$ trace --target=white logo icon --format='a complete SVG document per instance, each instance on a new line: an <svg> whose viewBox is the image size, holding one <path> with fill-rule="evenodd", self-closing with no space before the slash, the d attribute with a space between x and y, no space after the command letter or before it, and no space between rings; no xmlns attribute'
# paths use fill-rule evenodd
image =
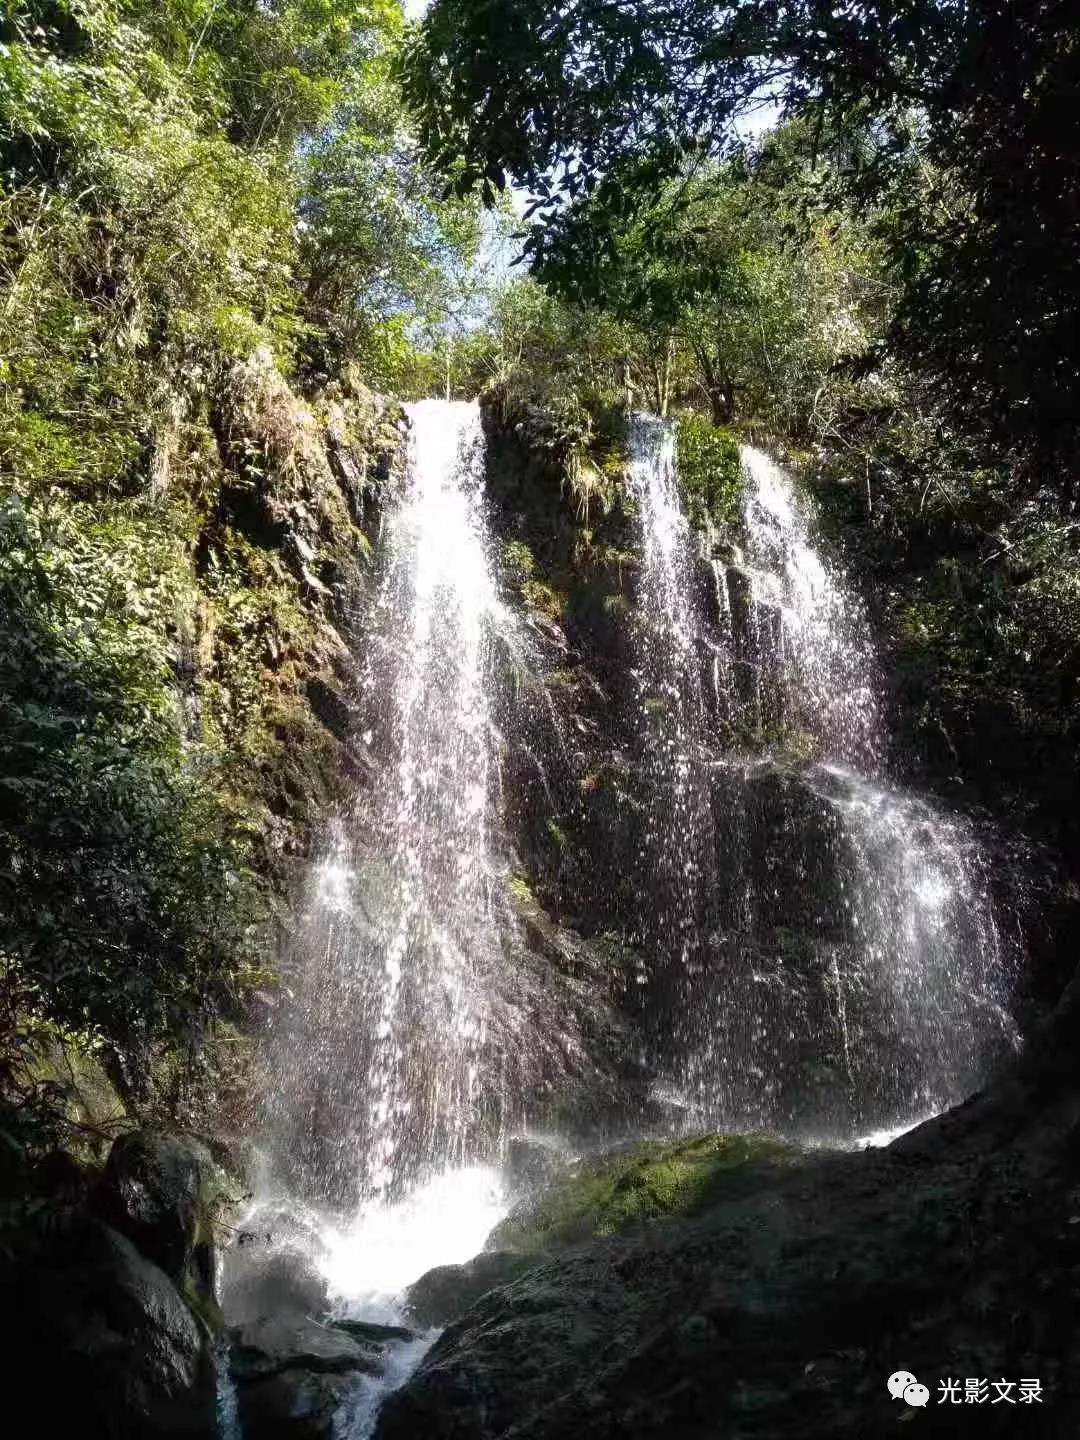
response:
<svg viewBox="0 0 1080 1440"><path fill-rule="evenodd" d="M898 1371L891 1375L887 1382L887 1387L893 1399L903 1398L910 1405L914 1407L926 1406L929 1399L929 1391L927 1387L919 1383L912 1372Z"/></svg>

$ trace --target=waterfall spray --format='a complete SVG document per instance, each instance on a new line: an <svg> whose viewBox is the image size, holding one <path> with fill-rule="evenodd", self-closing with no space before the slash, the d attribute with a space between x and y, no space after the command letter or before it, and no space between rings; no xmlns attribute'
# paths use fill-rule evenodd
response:
<svg viewBox="0 0 1080 1440"><path fill-rule="evenodd" d="M982 852L969 825L888 783L878 671L867 620L859 600L815 543L810 512L789 477L759 450L743 449L742 545L731 560L700 554L679 504L673 431L650 417L634 418L630 486L641 525L643 564L638 588L640 677L644 716L642 935L651 966L646 1014L654 1039L654 1063L689 1099L698 1124L847 1130L916 1117L959 1100L979 1083L997 1051L1013 1042L1007 1007L1007 964L993 916ZM716 596L711 625L701 611L702 593Z"/></svg>
<svg viewBox="0 0 1080 1440"><path fill-rule="evenodd" d="M492 845L493 740L489 667L494 636L514 626L498 597L482 508L483 440L477 405L428 400L408 407L411 429L406 493L384 522L382 579L368 633L357 705L375 776L333 838L316 876L315 894L296 948L298 989L283 1050L284 1089L277 1105L285 1159L308 1193L346 1203L358 1193L392 1195L439 1166L464 1160L482 1146L488 1101L479 1071L488 1018L483 974L499 963Z"/></svg>

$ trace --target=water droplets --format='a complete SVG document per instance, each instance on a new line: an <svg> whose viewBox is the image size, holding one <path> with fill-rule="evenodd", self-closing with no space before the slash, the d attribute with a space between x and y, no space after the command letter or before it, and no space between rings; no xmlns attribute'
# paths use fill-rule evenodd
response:
<svg viewBox="0 0 1080 1440"><path fill-rule="evenodd" d="M970 826L888 782L877 663L863 606L814 539L810 509L785 472L759 450L743 449L744 489L741 543L720 555L699 553L679 506L672 431L656 420L634 419L632 486L643 535L639 691L643 694L644 846L642 939L651 959L644 985L655 1062L692 1103L697 1124L824 1127L847 1133L942 1108L970 1093L1015 1034L1006 1006L1008 962L994 920L981 850Z"/></svg>
<svg viewBox="0 0 1080 1440"><path fill-rule="evenodd" d="M309 1191L347 1200L362 1194L393 1194L440 1163L463 1160L483 1139L476 1053L484 1038L485 962L500 949L493 906L492 801L496 766L490 671L493 645L499 637L520 648L516 624L498 594L483 507L483 439L478 406L426 400L410 407L408 474L403 496L384 518L379 586L366 639L357 697L357 730L374 759L372 782L330 842L315 875L315 900L296 947L302 987L286 1046L283 1150ZM311 1118L311 1137L297 1136L305 1116Z"/></svg>

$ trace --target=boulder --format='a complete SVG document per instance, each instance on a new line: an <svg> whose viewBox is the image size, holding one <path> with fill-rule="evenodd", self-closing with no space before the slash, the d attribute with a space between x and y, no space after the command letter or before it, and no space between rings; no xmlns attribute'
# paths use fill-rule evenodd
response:
<svg viewBox="0 0 1080 1440"><path fill-rule="evenodd" d="M477 1256L464 1264L439 1266L425 1273L406 1291L407 1309L420 1327L444 1326L470 1309L477 1300L491 1290L511 1283L538 1264L541 1257L502 1251L492 1251Z"/></svg>
<svg viewBox="0 0 1080 1440"><path fill-rule="evenodd" d="M1074 1315L1080 1248L1076 1183L1080 1122L1074 1047L1068 1072L1038 1055L1035 1082L1005 1084L919 1127L884 1150L806 1154L797 1166L757 1174L757 1186L728 1196L700 1214L591 1240L554 1256L510 1287L490 1292L443 1334L405 1386L387 1397L375 1434L381 1440L669 1440L715 1440L719 1435L754 1440L858 1440L888 1434L908 1418L936 1437L958 1433L956 1415L940 1398L968 1376L1005 1382L1014 1398L1020 1376L1039 1386L1040 1404L986 1404L978 1414L978 1433L1001 1440L1028 1435L1054 1440L1077 1434L1080 1364ZM925 1412L897 1406L885 1382L898 1369L910 1370L935 1398Z"/></svg>
<svg viewBox="0 0 1080 1440"><path fill-rule="evenodd" d="M164 1440L212 1440L216 1435L216 1383L210 1340L168 1276L135 1248L129 1239L92 1216L67 1216L34 1261L23 1266L5 1300L9 1313L19 1317L10 1372L33 1398L34 1429L43 1435L77 1434L85 1440Z"/></svg>
<svg viewBox="0 0 1080 1440"><path fill-rule="evenodd" d="M244 1385L238 1389L237 1412L244 1440L333 1440L336 1415L352 1390L354 1382L349 1375L292 1370Z"/></svg>
<svg viewBox="0 0 1080 1440"><path fill-rule="evenodd" d="M266 1317L233 1328L229 1370L236 1385L237 1411L245 1440L332 1440L337 1412L363 1375L382 1374L384 1345L369 1337L355 1338L338 1326L325 1326L295 1311Z"/></svg>
<svg viewBox="0 0 1080 1440"><path fill-rule="evenodd" d="M342 1331L361 1343L385 1344L389 1342L411 1342L417 1338L414 1331L406 1327L354 1319L333 1319L328 1322L332 1327Z"/></svg>
<svg viewBox="0 0 1080 1440"><path fill-rule="evenodd" d="M207 1148L192 1139L146 1130L120 1137L112 1146L96 1198L96 1210L111 1227L127 1237L141 1253L166 1273L178 1286L205 1300L214 1300L214 1255L209 1213L214 1165Z"/></svg>
<svg viewBox="0 0 1080 1440"><path fill-rule="evenodd" d="M509 1180L516 1190L534 1192L550 1183L567 1162L566 1152L559 1143L529 1136L514 1136L508 1142L504 1167Z"/></svg>
<svg viewBox="0 0 1080 1440"><path fill-rule="evenodd" d="M323 1325L301 1314L287 1313L259 1319L231 1329L230 1372L238 1383L263 1379L287 1370L297 1370L328 1374L337 1374L358 1371L378 1374L381 1370L381 1347L374 1343L363 1344L339 1328Z"/></svg>
<svg viewBox="0 0 1080 1440"><path fill-rule="evenodd" d="M293 1248L276 1249L256 1235L246 1244L231 1246L225 1253L222 1302L229 1324L242 1324L283 1312L319 1316L329 1309L328 1285L308 1254Z"/></svg>
<svg viewBox="0 0 1080 1440"><path fill-rule="evenodd" d="M561 1249L596 1236L625 1233L657 1218L696 1215L721 1201L751 1190L797 1161L800 1150L764 1133L741 1135L702 1135L673 1140L642 1140L605 1153L584 1157L565 1169L539 1194L527 1198L496 1226L487 1241L488 1249L528 1255Z"/></svg>

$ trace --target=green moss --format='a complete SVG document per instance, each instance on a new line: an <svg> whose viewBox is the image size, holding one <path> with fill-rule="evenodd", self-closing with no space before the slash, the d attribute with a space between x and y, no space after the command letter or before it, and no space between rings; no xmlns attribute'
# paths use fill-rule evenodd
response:
<svg viewBox="0 0 1080 1440"><path fill-rule="evenodd" d="M502 562L505 569L515 578L520 581L528 580L535 572L537 563L535 557L527 544L519 539L507 539L502 544Z"/></svg>
<svg viewBox="0 0 1080 1440"><path fill-rule="evenodd" d="M540 580L530 579L522 583L521 591L526 604L532 609L555 620L560 620L565 610L566 598L551 585Z"/></svg>
<svg viewBox="0 0 1080 1440"><path fill-rule="evenodd" d="M508 888L513 898L523 904L536 904L536 899L528 882L522 875L512 875L508 882Z"/></svg>
<svg viewBox="0 0 1080 1440"><path fill-rule="evenodd" d="M487 1248L529 1252L574 1244L589 1238L623 1233L645 1222L673 1216L692 1216L758 1185L799 1158L800 1151L768 1135L754 1133L743 1135L704 1135L676 1141L643 1141L605 1155L580 1161L543 1193L538 1201L510 1215L490 1234Z"/></svg>

